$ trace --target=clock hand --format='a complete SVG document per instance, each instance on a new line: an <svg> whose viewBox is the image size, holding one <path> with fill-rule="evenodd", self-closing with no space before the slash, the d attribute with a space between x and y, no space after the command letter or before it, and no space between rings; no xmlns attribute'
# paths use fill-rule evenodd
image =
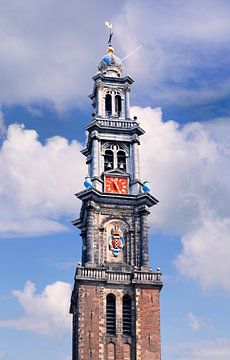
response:
<svg viewBox="0 0 230 360"><path fill-rule="evenodd" d="M120 193L120 190L116 181L114 180L113 182L118 192Z"/></svg>

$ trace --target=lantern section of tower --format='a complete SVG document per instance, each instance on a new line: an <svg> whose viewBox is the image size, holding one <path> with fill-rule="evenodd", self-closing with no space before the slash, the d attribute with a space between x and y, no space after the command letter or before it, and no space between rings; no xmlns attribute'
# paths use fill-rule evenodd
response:
<svg viewBox="0 0 230 360"><path fill-rule="evenodd" d="M82 201L80 217L72 223L81 230L82 246L82 260L77 266L71 302L71 312L73 316L73 360L138 360L160 359L160 308L159 295L162 285L160 270L153 272L149 266L148 233L147 217L150 213L149 209L159 201L150 193L149 181L141 182L139 149L141 136L144 132L136 118L130 119L130 93L133 80L128 76L122 76L122 62L114 53L114 48L109 44L106 54L99 63L97 74L93 77L94 85L91 97L93 108L92 118L86 128L88 136L86 145L82 152L85 156L89 174L85 178L85 189L75 195Z"/></svg>

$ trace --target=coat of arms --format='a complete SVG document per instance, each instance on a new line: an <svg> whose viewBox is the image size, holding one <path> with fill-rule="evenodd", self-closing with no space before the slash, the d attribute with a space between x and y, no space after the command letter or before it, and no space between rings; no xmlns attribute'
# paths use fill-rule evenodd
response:
<svg viewBox="0 0 230 360"><path fill-rule="evenodd" d="M122 232L120 228L116 225L112 228L111 232L111 236L109 238L109 247L111 251L112 251L114 256L117 257L122 251L124 247L124 240L122 236Z"/></svg>

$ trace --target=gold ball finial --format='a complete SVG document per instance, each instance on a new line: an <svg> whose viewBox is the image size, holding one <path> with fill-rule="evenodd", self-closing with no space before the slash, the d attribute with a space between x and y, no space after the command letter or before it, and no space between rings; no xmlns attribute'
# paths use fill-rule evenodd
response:
<svg viewBox="0 0 230 360"><path fill-rule="evenodd" d="M109 47L108 45L107 52L109 54L113 54L114 52L114 47L110 45Z"/></svg>

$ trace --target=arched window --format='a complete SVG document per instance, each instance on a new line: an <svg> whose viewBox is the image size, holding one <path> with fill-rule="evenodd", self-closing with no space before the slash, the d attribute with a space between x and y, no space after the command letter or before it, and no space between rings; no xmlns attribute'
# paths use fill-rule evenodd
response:
<svg viewBox="0 0 230 360"><path fill-rule="evenodd" d="M106 330L108 335L116 336L116 299L114 295L112 294L108 294L106 300Z"/></svg>
<svg viewBox="0 0 230 360"><path fill-rule="evenodd" d="M121 114L121 97L120 95L116 95L115 98L115 112L119 117Z"/></svg>
<svg viewBox="0 0 230 360"><path fill-rule="evenodd" d="M125 171L126 169L126 156L124 151L120 150L117 153L117 160L118 168Z"/></svg>
<svg viewBox="0 0 230 360"><path fill-rule="evenodd" d="M110 116L112 112L112 99L111 94L106 94L105 101L105 108L106 116Z"/></svg>
<svg viewBox="0 0 230 360"><path fill-rule="evenodd" d="M129 295L124 295L123 300L123 335L127 336L131 336L131 299Z"/></svg>
<svg viewBox="0 0 230 360"><path fill-rule="evenodd" d="M114 164L113 151L111 150L107 150L105 151L104 160L104 168L105 172L106 170L110 170L114 168Z"/></svg>

